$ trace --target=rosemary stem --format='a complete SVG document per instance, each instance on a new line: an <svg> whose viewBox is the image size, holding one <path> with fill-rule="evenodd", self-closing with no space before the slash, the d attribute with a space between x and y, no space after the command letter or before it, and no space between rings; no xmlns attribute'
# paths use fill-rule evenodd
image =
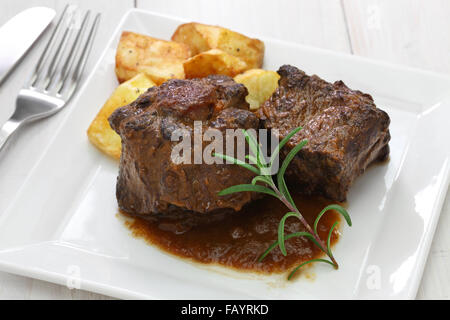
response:
<svg viewBox="0 0 450 320"><path fill-rule="evenodd" d="M279 197L279 198L287 207L290 211L298 213L297 214L299 219L302 223L309 233L311 233L316 240L321 246L321 250L329 257L334 265L335 268L338 269L338 264L333 255L331 255L325 250L326 246L323 240L314 232L309 224L303 216L296 207L291 204L286 198L278 189L274 184L271 184L271 187L274 191Z"/></svg>

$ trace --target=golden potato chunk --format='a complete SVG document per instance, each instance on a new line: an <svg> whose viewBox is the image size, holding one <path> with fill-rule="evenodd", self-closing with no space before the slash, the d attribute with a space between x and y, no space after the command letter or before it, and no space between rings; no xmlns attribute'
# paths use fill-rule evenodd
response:
<svg viewBox="0 0 450 320"><path fill-rule="evenodd" d="M183 61L191 56L190 50L188 46L184 44L172 41L168 41L157 39L144 35L126 31L122 33L116 53L116 74L120 83L130 79L139 73L146 73L150 78L154 82L158 85L171 78L184 79Z"/></svg>
<svg viewBox="0 0 450 320"><path fill-rule="evenodd" d="M232 77L246 70L247 66L245 62L234 56L228 54L221 50L213 49L198 54L190 58L183 63L185 75L187 79L194 78L199 78L214 74L226 75Z"/></svg>
<svg viewBox="0 0 450 320"><path fill-rule="evenodd" d="M246 62L248 69L263 67L262 66L264 55L264 43L260 40L247 37L241 34L222 27L208 25L197 23L187 23L179 26L176 30L171 39L174 41L188 45L193 55L212 49L219 49L229 54L237 57Z"/></svg>
<svg viewBox="0 0 450 320"><path fill-rule="evenodd" d="M119 160L121 152L121 138L116 132L112 130L108 121L109 116L118 108L134 101L144 92L149 88L156 84L145 74L138 74L133 78L119 85L103 106L91 124L87 131L88 138L93 144L103 152Z"/></svg>
<svg viewBox="0 0 450 320"><path fill-rule="evenodd" d="M244 84L247 89L249 93L246 98L246 100L249 104L251 110L256 110L271 96L278 86L278 81L280 77L277 72L259 69L252 69L247 71L242 74L237 75L234 79L237 83Z"/></svg>

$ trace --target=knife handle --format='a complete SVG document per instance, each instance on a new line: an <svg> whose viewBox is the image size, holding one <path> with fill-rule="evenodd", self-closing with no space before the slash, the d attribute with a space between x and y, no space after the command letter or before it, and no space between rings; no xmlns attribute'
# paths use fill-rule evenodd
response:
<svg viewBox="0 0 450 320"><path fill-rule="evenodd" d="M3 150L8 140L17 129L18 129L22 122L16 120L12 118L11 118L5 123L4 123L0 130L0 152Z"/></svg>

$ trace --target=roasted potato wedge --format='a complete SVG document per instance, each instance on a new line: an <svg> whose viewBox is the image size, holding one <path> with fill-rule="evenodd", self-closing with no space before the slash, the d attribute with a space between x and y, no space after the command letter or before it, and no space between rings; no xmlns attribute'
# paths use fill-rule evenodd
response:
<svg viewBox="0 0 450 320"><path fill-rule="evenodd" d="M278 86L278 81L280 77L276 72L267 70L259 69L252 69L238 75L233 79L238 83L244 84L247 89L249 93L246 98L246 100L250 105L250 110L256 110L271 96Z"/></svg>
<svg viewBox="0 0 450 320"><path fill-rule="evenodd" d="M189 79L192 78L199 78L214 74L226 75L232 77L248 69L246 63L240 59L221 50L216 49L212 49L198 54L190 58L183 63L185 76Z"/></svg>
<svg viewBox="0 0 450 320"><path fill-rule="evenodd" d="M116 53L116 74L119 81L121 83L132 78L139 73L146 73L150 78L154 82L158 85L172 78L184 79L183 61L191 56L189 47L185 44L172 41L167 41L154 38L144 35L126 31L122 33Z"/></svg>
<svg viewBox="0 0 450 320"><path fill-rule="evenodd" d="M87 131L88 138L93 144L103 152L119 160L121 152L121 141L120 137L116 132L112 130L108 121L109 116L118 108L134 101L137 97L155 84L147 75L141 73L118 86L103 106L91 124Z"/></svg>
<svg viewBox="0 0 450 320"><path fill-rule="evenodd" d="M179 26L176 30L171 39L174 41L188 45L193 55L212 49L219 49L229 54L237 57L246 62L248 69L257 68L262 68L264 53L264 43L260 40L247 37L241 34L222 27L208 25L197 23L187 23Z"/></svg>

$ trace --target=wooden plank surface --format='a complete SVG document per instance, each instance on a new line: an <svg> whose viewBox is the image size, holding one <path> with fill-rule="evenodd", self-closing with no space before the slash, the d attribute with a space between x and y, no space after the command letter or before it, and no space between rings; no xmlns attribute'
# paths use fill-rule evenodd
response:
<svg viewBox="0 0 450 320"><path fill-rule="evenodd" d="M184 18L189 20L226 26L249 35L260 35L368 57L446 73L450 73L450 61L448 57L450 49L450 19L450 2L445 0L418 1L412 0L365 0L338 0L302 1L234 0L223 1L215 0L169 0L165 1L143 0L122 0L118 1L102 0L71 0L81 7L103 12L102 21L87 69L95 62L124 12L136 4L140 8ZM13 147L8 150L8 157L1 157L0 176L2 180L0 187L0 212L24 182L24 178L33 165L33 160L23 167L15 167L12 159L19 157L26 158L28 154L40 153L50 139L61 114L33 125L19 133L16 139L25 139L33 141L33 150L23 150ZM420 289L417 297L421 299L435 298L450 299L450 233L446 230L450 223L450 192L445 202ZM0 272L0 299L98 299L107 297L78 290L70 290L62 286ZM0 89L0 121L5 121L12 111L16 93L22 85L24 75L36 60L48 36L48 32ZM60 11L66 2L54 0L2 0L0 15L0 25L25 8L38 5L53 7Z"/></svg>
<svg viewBox="0 0 450 320"><path fill-rule="evenodd" d="M206 0L176 1L172 0L166 1L137 0L137 6L144 9L185 18L186 20L225 26L231 29L250 35L260 35L281 40L298 42L327 49L345 52L350 52L350 48L341 4L339 0L299 0L295 1L289 0L267 1L243 0L212 1Z"/></svg>
<svg viewBox="0 0 450 320"><path fill-rule="evenodd" d="M430 0L426 1L414 0L367 0L363 1L353 0L343 0L343 5L354 54L363 56L445 73L450 73L450 24L449 20L450 10L450 1L444 0Z"/></svg>

